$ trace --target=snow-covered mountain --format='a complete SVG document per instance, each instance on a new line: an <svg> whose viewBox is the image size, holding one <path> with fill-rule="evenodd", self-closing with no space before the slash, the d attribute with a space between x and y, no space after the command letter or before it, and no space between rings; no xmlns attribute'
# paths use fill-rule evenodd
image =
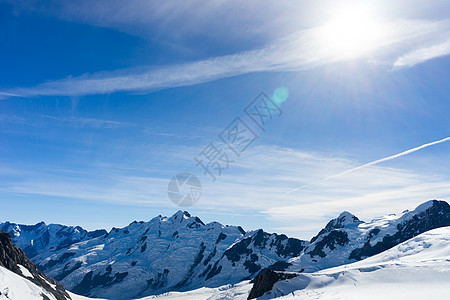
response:
<svg viewBox="0 0 450 300"><path fill-rule="evenodd" d="M65 242L67 246L52 246L56 244L61 245L60 240L52 240L57 234L51 235L46 247L36 248L41 251L32 258L42 271L58 280L70 291L87 296L104 297L111 299L128 299L175 290L185 290L205 286L215 287L227 283L236 283L253 276L260 270L280 260L287 260L300 254L308 242L279 235L266 233L261 230L246 233L240 226L227 226L214 222L205 225L199 218L190 216L187 212L179 211L170 218L159 216L148 222L134 222L121 229L113 228L110 232L90 239L85 233L81 242L73 243ZM15 230L18 243L22 245L35 245L34 238L30 232L41 232L40 230L30 231L23 230L21 225L7 225ZM86 232L79 228L77 232ZM76 239L81 237L76 232Z"/></svg>
<svg viewBox="0 0 450 300"><path fill-rule="evenodd" d="M311 273L289 273L293 278L277 281L270 290L257 299L265 299L342 300L360 300L397 299L420 300L427 299L446 300L450 294L450 231L450 227L443 227L426 232L381 253L354 263ZM140 300L192 300L208 300L227 299L242 300L247 299L254 285L248 280L235 285L226 285L216 288L202 288L186 292L172 292L161 295L147 297Z"/></svg>
<svg viewBox="0 0 450 300"><path fill-rule="evenodd" d="M332 220L312 239L310 244L301 255L288 261L290 265L283 270L298 272L310 272L354 262L380 253L422 233L435 228L450 226L450 205L444 201L431 200L422 204L412 211L406 211L399 216L391 215L378 218L366 223L346 211L337 218Z"/></svg>
<svg viewBox="0 0 450 300"><path fill-rule="evenodd" d="M299 256L309 244L309 242L293 238L289 238L285 235L271 234L267 233L260 229L247 235L227 249L222 257L213 264L209 264L210 271L206 279L219 285L226 282L230 283L234 283L235 279L230 282L230 270L234 278L249 279L253 278L261 269L269 267L273 269L284 269L290 265L285 262L291 258Z"/></svg>
<svg viewBox="0 0 450 300"><path fill-rule="evenodd" d="M59 281L70 291L87 296L114 299L131 299L173 291L185 291L202 287L211 291L225 284L235 284L255 277L261 270L268 269L276 271L301 272L308 273L358 261L382 252L422 233L438 227L450 226L450 207L447 202L433 200L424 203L411 212L406 211L399 216L391 215L364 222L348 212L344 212L330 222L309 242L277 234L270 234L260 230L245 232L240 226L227 226L214 222L205 225L198 217L192 217L186 212L179 211L170 218L159 216L147 222L134 222L123 228L113 228L110 232L98 231L90 233L78 227L39 224L30 226L7 223L0 224L0 228L6 228L12 233L14 242L25 248L33 246L33 260L41 270ZM241 294L246 293L247 286L240 284Z"/></svg>
<svg viewBox="0 0 450 300"><path fill-rule="evenodd" d="M34 225L21 225L9 222L5 222L0 224L0 230L4 232L8 232L13 238L14 243L20 247L25 253L27 257L32 258L38 254L51 250L56 250L66 248L71 245L78 242L94 238L108 233L104 229L89 232L78 226L75 227L56 224L52 224L46 225L43 221Z"/></svg>
<svg viewBox="0 0 450 300"><path fill-rule="evenodd" d="M448 299L450 292L450 227L443 227L426 232L379 254L355 263L332 268L309 274L303 273L294 278L275 283L271 291L258 299L282 298L297 299Z"/></svg>
<svg viewBox="0 0 450 300"><path fill-rule="evenodd" d="M34 264L27 258L22 250L12 243L11 237L6 233L0 231L0 299L27 300L68 300L70 297L63 287L56 281L38 270Z"/></svg>

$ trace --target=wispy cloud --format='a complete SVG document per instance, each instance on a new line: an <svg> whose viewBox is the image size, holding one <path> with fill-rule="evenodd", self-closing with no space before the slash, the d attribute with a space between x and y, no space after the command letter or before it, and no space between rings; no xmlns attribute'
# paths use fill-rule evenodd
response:
<svg viewBox="0 0 450 300"><path fill-rule="evenodd" d="M435 198L446 199L450 198L450 177L439 177L425 170L418 170L413 160L408 163L408 169L404 169L373 165L328 181L324 181L291 194L285 193L300 180L306 184L316 178L323 178L352 168L359 163L354 160L311 152L304 152L286 148L267 146L259 146L249 150L248 155L231 167L239 169L225 175L217 183L209 183L206 176L202 182L205 186L201 200L197 205L212 211L258 211L280 227L290 227L294 224L303 225L301 229L288 231L290 234L304 237L315 233L331 218L335 217L344 210L349 210L365 220L381 215L413 208L424 201ZM266 229L276 231L275 227Z"/></svg>
<svg viewBox="0 0 450 300"><path fill-rule="evenodd" d="M391 160L404 156L425 148L428 147L445 142L450 141L450 137L449 137L436 141L428 143L422 145L402 152L394 155L390 156L374 161L347 170L331 176L322 179L307 185L301 186L297 188L290 190L288 194L296 191L311 185L317 184L317 183L342 176L352 172L357 171L364 168L372 166Z"/></svg>
<svg viewBox="0 0 450 300"><path fill-rule="evenodd" d="M102 128L113 128L128 127L132 125L127 122L123 122L111 120L103 119L92 118L78 117L62 117L47 115L42 115L42 117L46 119L64 123L71 125L69 126L79 127Z"/></svg>
<svg viewBox="0 0 450 300"><path fill-rule="evenodd" d="M4 122L21 123L25 123L26 119L20 116L8 114L2 113L0 115L0 122Z"/></svg>
<svg viewBox="0 0 450 300"><path fill-rule="evenodd" d="M424 172L414 173L414 163L409 164L411 169L390 168L373 165L331 180L319 183L301 190L296 193L285 193L301 180L306 184L315 178L323 178L358 165L357 161L311 152L304 152L286 148L271 146L258 146L248 150L240 160L235 163L214 183L201 170L194 168L189 170L199 176L203 186L203 194L198 203L189 210L232 215L239 213L233 220L236 224L246 224L245 216L249 213L253 214L258 213L271 221L272 226L264 229L271 231L294 224L302 224L304 229L290 228L289 234L302 237L308 237L316 233L332 217L348 209L363 219L411 208L426 200L434 198L448 199L450 195L450 178L440 177ZM88 171L72 172L58 170L58 166L46 166L45 171L38 167L36 171L15 172L11 175L11 167L5 166L0 169L0 175L3 179L0 185L0 195L25 195L47 197L59 197L77 200L94 201L176 209L167 197L167 185L172 175L185 170L180 168L181 162L168 167L163 175L154 176L147 170L124 170L114 165L90 167ZM172 160L185 161L190 158L173 156Z"/></svg>
<svg viewBox="0 0 450 300"><path fill-rule="evenodd" d="M411 67L418 64L422 63L428 60L448 55L450 54L450 39L442 43L428 47L418 49L407 53L403 55L396 60L393 65L394 69L397 69L407 67Z"/></svg>
<svg viewBox="0 0 450 300"><path fill-rule="evenodd" d="M71 96L95 94L102 94L126 91L148 91L158 89L193 85L223 78L256 72L285 71L294 71L305 70L327 64L347 60L351 58L335 53L332 45L327 46L317 39L321 26L311 29L301 30L282 39L277 40L268 46L264 48L182 64L159 67L154 67L93 74L47 82L31 88L18 88L1 92L0 97L4 98L10 95L18 95L22 97L50 96L61 95ZM407 21L403 20L384 24L387 34L383 41L371 48L371 60L375 55L375 51L388 60L394 60L406 52L417 51L425 45L442 43L443 36L448 32L450 20L436 21L429 21L417 20ZM435 55L421 55L422 61L435 57ZM361 58L369 53L360 53ZM440 51L441 55L446 51Z"/></svg>
<svg viewBox="0 0 450 300"><path fill-rule="evenodd" d="M21 97L21 95L13 93L5 92L0 91L0 99L4 98L13 97Z"/></svg>

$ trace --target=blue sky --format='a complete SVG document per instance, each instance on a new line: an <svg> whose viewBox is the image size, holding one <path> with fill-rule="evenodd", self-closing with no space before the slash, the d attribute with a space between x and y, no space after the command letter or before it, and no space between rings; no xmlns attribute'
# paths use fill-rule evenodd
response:
<svg viewBox="0 0 450 300"><path fill-rule="evenodd" d="M444 139L450 136L450 91L448 84L450 61L450 21L447 1L435 1L431 4L414 1L366 1L363 5L350 1L249 1L243 4L238 1L178 2L136 1L77 1L0 1L0 196L2 207L0 219L29 224L41 221L83 226L89 229L125 226L133 220L148 220L157 215L172 215L178 208L168 199L167 186L173 175L189 171L201 179L203 189L201 199L187 210L207 222L215 220L225 224L241 225L246 229L261 228L308 239L332 218L345 209L366 220L385 214L411 209L429 199L450 199L450 143ZM281 105L282 115L269 121L264 131L253 128L258 137L239 157L228 154L233 162L213 183L193 159L212 141L226 151L226 146L220 143L219 135L236 116L245 119L244 109L261 91L270 96L279 88L289 91L289 97ZM401 155L396 154L436 141L442 141Z"/></svg>

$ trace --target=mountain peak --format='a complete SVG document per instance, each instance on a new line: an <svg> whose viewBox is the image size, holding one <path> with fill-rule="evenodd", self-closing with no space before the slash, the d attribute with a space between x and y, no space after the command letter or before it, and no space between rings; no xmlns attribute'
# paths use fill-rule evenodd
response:
<svg viewBox="0 0 450 300"><path fill-rule="evenodd" d="M412 212L419 213L425 211L430 208L433 207L447 207L450 205L445 201L444 201L433 199L435 200L430 200L423 203L416 207L416 209Z"/></svg>
<svg viewBox="0 0 450 300"><path fill-rule="evenodd" d="M337 218L333 219L327 224L325 228L330 230L344 227L347 225L355 223L363 223L356 216L347 211L343 211Z"/></svg>
<svg viewBox="0 0 450 300"><path fill-rule="evenodd" d="M355 224L357 225L363 223L363 221L361 221L354 215L347 211L344 211L336 218L329 221L325 227L325 228L320 231L317 235L312 238L310 242L312 243L317 240L318 237L322 235L332 231L335 229L343 228L351 224Z"/></svg>
<svg viewBox="0 0 450 300"><path fill-rule="evenodd" d="M167 220L174 224L181 224L190 228L197 228L205 225L201 220L201 219L195 216L191 216L189 212L179 210Z"/></svg>
<svg viewBox="0 0 450 300"><path fill-rule="evenodd" d="M170 219L182 219L180 218L187 219L191 217L191 215L186 211L178 210L177 212L170 217Z"/></svg>
<svg viewBox="0 0 450 300"><path fill-rule="evenodd" d="M445 216L446 215L450 212L450 206L446 201L438 200L430 200L423 203L418 206L412 211L406 211L399 219L400 223L411 219L415 217L416 216L425 215L423 214L441 215Z"/></svg>

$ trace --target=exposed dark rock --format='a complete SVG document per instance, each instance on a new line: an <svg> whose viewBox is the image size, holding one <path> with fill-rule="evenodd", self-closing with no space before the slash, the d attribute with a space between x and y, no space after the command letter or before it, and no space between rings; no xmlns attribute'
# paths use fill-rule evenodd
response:
<svg viewBox="0 0 450 300"><path fill-rule="evenodd" d="M210 279L215 276L219 274L221 272L222 268L222 266L218 266L217 268L217 262L208 274L206 278L206 280Z"/></svg>
<svg viewBox="0 0 450 300"><path fill-rule="evenodd" d="M52 259L48 261L48 263L43 266L38 265L38 268L43 271L50 269L56 265L57 264L62 262L75 255L75 253L71 252L65 252L57 259Z"/></svg>
<svg viewBox="0 0 450 300"><path fill-rule="evenodd" d="M270 269L274 271L285 271L288 267L292 265L293 264L283 261L279 261L275 263L268 267L268 269Z"/></svg>
<svg viewBox="0 0 450 300"><path fill-rule="evenodd" d="M198 228L206 225L197 217L195 217L193 222L189 223L187 226L187 227L192 228Z"/></svg>
<svg viewBox="0 0 450 300"><path fill-rule="evenodd" d="M183 280L174 287L179 287L184 285L188 282L192 280L192 277L193 271L200 263L203 260L204 256L204 252L206 248L205 244L202 242L198 253L194 261L186 275L184 280Z"/></svg>
<svg viewBox="0 0 450 300"><path fill-rule="evenodd" d="M276 238L270 243L270 247L276 247L276 254L281 257L295 257L301 254L302 252L308 244L306 241L301 240L294 238L288 238L286 235L282 234L281 235L273 234Z"/></svg>
<svg viewBox="0 0 450 300"><path fill-rule="evenodd" d="M325 252L323 251L325 246L326 246L331 250L332 250L336 249L336 245L344 246L345 245L349 242L348 235L346 232L337 230L332 230L328 235L324 236L322 240L319 241L315 244L314 249L306 253L310 255L311 257L318 256L322 257L322 258L326 256Z"/></svg>
<svg viewBox="0 0 450 300"><path fill-rule="evenodd" d="M371 246L370 239L380 231L374 232L375 229L371 231L368 241L360 248L354 250L349 254L349 259L353 259L360 260L373 255L380 253L422 233L432 229L446 226L450 226L450 205L444 201L433 200L432 205L427 209L415 215L410 219L397 225L398 231L394 234L384 236L382 240Z"/></svg>
<svg viewBox="0 0 450 300"><path fill-rule="evenodd" d="M149 280L147 280L148 285L153 289L156 290L166 285L167 283L167 277L169 273L169 271L168 269L164 269L163 273L158 273L156 280L154 278Z"/></svg>
<svg viewBox="0 0 450 300"><path fill-rule="evenodd" d="M99 286L103 286L112 285L122 281L128 274L128 272L122 272L124 273L116 272L112 277L112 268L110 264L106 269L106 272L103 274L99 274L93 275L93 272L91 271L86 274L81 282L72 289L73 292L78 294L89 295L89 292L94 288Z"/></svg>
<svg viewBox="0 0 450 300"><path fill-rule="evenodd" d="M13 243L9 234L0 231L0 265L30 281L46 290L48 292L54 295L57 300L65 300L70 299L70 297L65 290L64 287L55 280L49 277L40 271L30 259L26 257L25 253ZM18 264L19 264L26 268L32 274L33 278L27 277L23 275ZM52 288L51 284L57 287Z"/></svg>
<svg viewBox="0 0 450 300"><path fill-rule="evenodd" d="M336 229L343 228L346 224L355 223L364 223L357 218L357 217L352 214L348 212L342 212L339 217L331 220L327 224L318 234L311 239L310 243L312 243L315 241L321 236Z"/></svg>
<svg viewBox="0 0 450 300"><path fill-rule="evenodd" d="M241 232L244 236L246 232L245 231L241 226L239 226L237 227L240 232Z"/></svg>
<svg viewBox="0 0 450 300"><path fill-rule="evenodd" d="M141 247L140 251L143 252L147 249L147 242L145 242L145 244Z"/></svg>
<svg viewBox="0 0 450 300"><path fill-rule="evenodd" d="M68 275L74 271L78 269L82 266L82 262L76 262L74 266L70 267L70 263L67 263L64 267L62 272L56 276L55 277L56 280L61 280L65 278Z"/></svg>
<svg viewBox="0 0 450 300"><path fill-rule="evenodd" d="M203 263L205 267L206 266L216 254L217 253L217 249L215 247L214 249L210 254L204 261Z"/></svg>
<svg viewBox="0 0 450 300"><path fill-rule="evenodd" d="M273 271L269 269L264 269L255 277L253 286L249 294L248 299L253 299L261 296L272 289L273 285L280 280L284 280L296 277L296 274L289 274L277 272Z"/></svg>
<svg viewBox="0 0 450 300"><path fill-rule="evenodd" d="M243 265L244 265L247 270L248 270L250 274L254 274L255 273L261 269L261 266L260 266L254 263L257 261L258 261L258 256L255 254L251 254L250 257L250 259L245 261Z"/></svg>
<svg viewBox="0 0 450 300"><path fill-rule="evenodd" d="M100 230L96 230L88 232L88 237L91 238L96 238L101 236L105 236L103 235L107 234L107 231L103 229L98 229Z"/></svg>
<svg viewBox="0 0 450 300"><path fill-rule="evenodd" d="M243 239L239 242L235 244L230 248L225 251L224 254L230 261L235 262L240 260L243 255L249 254L253 251L252 250L248 248L248 247L252 241L251 237L250 237Z"/></svg>
<svg viewBox="0 0 450 300"><path fill-rule="evenodd" d="M220 233L216 241L216 245L217 244L222 240L225 240L227 237L227 235L223 233Z"/></svg>

